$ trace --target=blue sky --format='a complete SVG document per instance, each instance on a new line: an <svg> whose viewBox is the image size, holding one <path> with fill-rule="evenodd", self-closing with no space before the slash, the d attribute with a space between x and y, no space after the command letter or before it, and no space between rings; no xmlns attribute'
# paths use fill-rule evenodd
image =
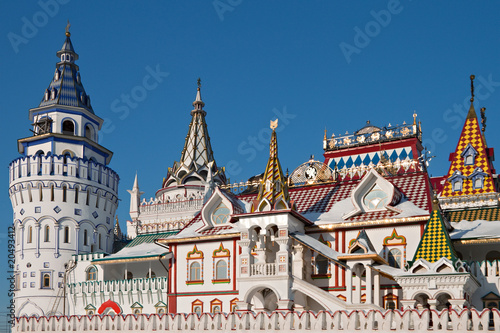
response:
<svg viewBox="0 0 500 333"><path fill-rule="evenodd" d="M105 120L100 143L115 153L110 165L121 177L118 215L123 229L128 218L129 196L126 190L132 188L134 173L138 171L140 187L148 199L160 186L169 166L179 159L188 127L198 77L202 78L202 92L212 146L218 166L226 166L231 181L241 181L263 171L268 157L269 120L280 116L279 155L283 169L291 171L313 155L322 161L322 140L325 126L329 135L356 131L368 121L379 126L411 121L414 109L422 123L424 143L436 158L431 161L430 174L444 175L448 169L448 155L455 149L470 97L470 74L476 74L476 110L486 106L487 120L486 139L494 148L500 137L495 125L500 122L500 68L498 62L500 51L499 3L462 1L434 2L413 0L389 1L253 1L248 0L83 2L74 0L42 0L29 2L7 1L0 3L0 108L5 122L1 131L3 176L0 183L5 193L0 199L0 248L6 261L6 231L13 218L8 194L8 164L18 156L16 139L31 135L27 110L38 105L53 75L57 51L62 46L67 19L71 21L72 43L80 57L78 61L85 89L91 97L94 111ZM147 90L143 79L156 72L156 81L148 79ZM0 287L7 288L6 279L0 279Z"/></svg>

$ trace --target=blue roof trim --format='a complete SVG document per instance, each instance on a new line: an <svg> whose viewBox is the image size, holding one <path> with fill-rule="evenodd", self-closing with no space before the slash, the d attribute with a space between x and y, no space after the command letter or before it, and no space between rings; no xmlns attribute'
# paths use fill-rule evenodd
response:
<svg viewBox="0 0 500 333"><path fill-rule="evenodd" d="M73 140L64 138L60 138L52 136L50 136L39 140L27 142L22 143L24 148L44 143L46 143L50 142L52 144L51 149L53 152L54 148L53 146L54 142L76 143L75 144L83 145L84 148L87 148L93 151L101 154L103 158L107 159L112 154L108 154L103 151L99 150L82 140ZM26 156L28 155L23 155Z"/></svg>
<svg viewBox="0 0 500 333"><path fill-rule="evenodd" d="M33 117L40 115L42 115L54 112L58 112L62 113L63 112L68 114L77 115L81 116L95 124L100 127L102 124L98 121L91 117L89 117L89 115L84 112L80 111L69 110L62 108L60 107L62 106L57 106L57 107L46 110L38 111L34 111L32 114ZM101 121L102 119L97 116L93 113L92 114L93 116L99 118ZM30 110L36 110L37 108L33 109Z"/></svg>

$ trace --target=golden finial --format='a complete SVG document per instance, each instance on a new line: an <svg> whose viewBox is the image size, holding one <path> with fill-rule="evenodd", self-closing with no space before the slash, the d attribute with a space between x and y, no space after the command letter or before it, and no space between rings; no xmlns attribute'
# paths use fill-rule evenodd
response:
<svg viewBox="0 0 500 333"><path fill-rule="evenodd" d="M327 130L325 126L324 135L324 140L328 139L327 138Z"/></svg>
<svg viewBox="0 0 500 333"><path fill-rule="evenodd" d="M270 123L270 127L273 131L277 128L278 124L278 119L274 120L276 121L272 121L271 119Z"/></svg>
<svg viewBox="0 0 500 333"><path fill-rule="evenodd" d="M416 121L417 115L416 111L414 109L413 118L413 125L416 125Z"/></svg>
<svg viewBox="0 0 500 333"><path fill-rule="evenodd" d="M65 35L68 37L72 36L71 35L71 32L70 34L69 29L71 25L68 19L68 23L67 23Z"/></svg>
<svg viewBox="0 0 500 333"><path fill-rule="evenodd" d="M117 214L115 217L117 225L119 223Z"/></svg>
<svg viewBox="0 0 500 333"><path fill-rule="evenodd" d="M475 75L471 75L470 77L471 83L471 100L470 98L471 104L474 100L474 86L473 82L475 78Z"/></svg>
<svg viewBox="0 0 500 333"><path fill-rule="evenodd" d="M197 81L197 85L199 90L201 87L201 78L198 78Z"/></svg>

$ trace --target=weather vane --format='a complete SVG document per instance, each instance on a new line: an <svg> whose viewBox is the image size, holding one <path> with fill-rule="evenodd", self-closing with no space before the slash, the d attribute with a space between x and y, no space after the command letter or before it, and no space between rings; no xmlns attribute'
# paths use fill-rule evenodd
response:
<svg viewBox="0 0 500 333"><path fill-rule="evenodd" d="M273 131L277 128L278 124L278 119L274 120L276 121L272 121L271 119L270 123L270 127Z"/></svg>
<svg viewBox="0 0 500 333"><path fill-rule="evenodd" d="M66 27L66 31L65 33L68 38L70 35L71 35L69 31L69 29L71 25L69 21L69 19Z"/></svg>
<svg viewBox="0 0 500 333"><path fill-rule="evenodd" d="M197 84L198 88L201 88L201 78L198 78L197 80Z"/></svg>
<svg viewBox="0 0 500 333"><path fill-rule="evenodd" d="M473 102L474 100L474 86L473 82L475 78L475 75L471 75L470 77L471 83L471 97L470 101Z"/></svg>
<svg viewBox="0 0 500 333"><path fill-rule="evenodd" d="M481 119L482 129L481 129L483 133L485 132L486 124L486 119L487 119L485 115L485 112L486 108L484 107L483 106L480 110Z"/></svg>

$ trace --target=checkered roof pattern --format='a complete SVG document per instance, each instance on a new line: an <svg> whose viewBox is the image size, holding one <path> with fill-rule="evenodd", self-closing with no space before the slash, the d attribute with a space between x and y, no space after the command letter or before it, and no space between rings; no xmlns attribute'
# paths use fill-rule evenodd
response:
<svg viewBox="0 0 500 333"><path fill-rule="evenodd" d="M500 221L500 208L497 207L493 208L489 208L469 210L454 211L447 213L448 220L451 222L459 222L463 220L470 221L480 220L491 221Z"/></svg>
<svg viewBox="0 0 500 333"><path fill-rule="evenodd" d="M450 241L449 235L445 227L441 214L438 210L434 210L425 230L413 260L424 259L431 263L435 262L444 257L454 261L456 260L456 256Z"/></svg>
<svg viewBox="0 0 500 333"><path fill-rule="evenodd" d="M444 197L450 197L486 193L490 193L495 191L493 183L490 165L486 152L487 148L482 134L480 130L476 114L472 107L466 120L457 146L453 160L451 163L447 178L451 177L456 170L460 171L463 176L467 177L472 174L477 167L481 168L488 175L484 180L483 188L473 189L472 183L472 179L463 179L462 191L453 191L451 182L446 181L441 195ZM464 165L464 159L461 155L469 143L478 152L473 165Z"/></svg>

